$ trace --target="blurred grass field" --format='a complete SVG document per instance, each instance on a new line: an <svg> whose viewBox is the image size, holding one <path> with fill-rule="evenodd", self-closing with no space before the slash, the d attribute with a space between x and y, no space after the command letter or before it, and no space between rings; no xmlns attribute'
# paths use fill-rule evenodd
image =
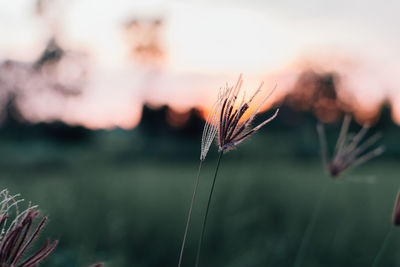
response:
<svg viewBox="0 0 400 267"><path fill-rule="evenodd" d="M38 204L43 215L49 215L49 221L38 245L47 237L61 240L54 254L40 266L88 266L93 263L103 261L109 266L176 266L198 163L198 143L183 139L166 140L154 138L148 142L133 132L115 131L97 134L95 141L85 145L58 144L42 140L22 140L1 143L0 187L9 189L11 193L21 193L24 198ZM318 144L311 128L295 134L273 132L257 136L223 157L214 195L202 258L202 266L292 266L305 229L323 187L329 187L302 266L370 266L391 224L391 214L394 201L400 182L398 176L400 166L396 160L388 157L376 159L345 174L341 179L333 181L324 173L318 154ZM204 212L217 154L214 147L206 160L201 176L200 190L184 259L184 266L193 266L201 219ZM400 264L399 245L400 232L394 231L381 266L394 266Z"/></svg>

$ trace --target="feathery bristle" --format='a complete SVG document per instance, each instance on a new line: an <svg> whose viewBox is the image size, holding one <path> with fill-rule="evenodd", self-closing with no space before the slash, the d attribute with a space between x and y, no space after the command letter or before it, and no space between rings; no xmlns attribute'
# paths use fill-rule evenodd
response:
<svg viewBox="0 0 400 267"><path fill-rule="evenodd" d="M201 151L200 160L204 160L206 156L218 130L217 126L218 116L219 110L222 104L222 102L226 97L228 93L228 89L224 88L221 88L219 92L217 101L214 103L210 112L208 115L203 131L201 145Z"/></svg>

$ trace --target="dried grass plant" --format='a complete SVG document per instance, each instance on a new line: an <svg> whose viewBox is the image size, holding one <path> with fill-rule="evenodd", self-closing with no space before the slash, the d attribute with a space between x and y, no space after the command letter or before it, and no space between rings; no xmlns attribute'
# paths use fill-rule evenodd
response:
<svg viewBox="0 0 400 267"><path fill-rule="evenodd" d="M204 238L208 215L213 194L217 175L223 154L228 151L234 148L240 143L258 131L262 127L271 121L277 116L279 110L278 108L271 117L253 128L250 127L256 115L272 94L275 88L271 91L252 112L248 114L251 106L256 97L261 91L262 83L252 96L247 101L245 91L244 91L241 102L238 102L239 95L243 84L242 75L240 75L235 85L230 87L228 86L222 91L221 98L218 99L218 108L213 112L217 112L213 116L217 133L217 138L219 151L219 155L217 164L209 195L198 246L197 249L195 266L199 266L202 245Z"/></svg>
<svg viewBox="0 0 400 267"><path fill-rule="evenodd" d="M29 205L28 208L21 211L19 208L20 203L23 202L19 194L15 195L10 195L7 189L0 192L0 232L0 266L3 267L9 266L22 267L32 267L36 266L54 250L58 243L57 241L50 243L49 239L40 249L28 256L26 256L27 251L30 250L33 243L40 233L47 220L47 216L42 218L37 225L34 223L39 216L39 212L36 206Z"/></svg>

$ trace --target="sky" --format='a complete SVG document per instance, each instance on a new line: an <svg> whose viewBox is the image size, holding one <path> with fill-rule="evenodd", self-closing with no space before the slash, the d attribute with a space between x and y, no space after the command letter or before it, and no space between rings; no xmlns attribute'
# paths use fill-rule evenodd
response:
<svg viewBox="0 0 400 267"><path fill-rule="evenodd" d="M400 38L399 32L400 18L395 11L400 10L400 1L377 1L311 0L307 1L281 0L268 1L254 0L243 1L239 0L190 1L176 0L41 0L50 4L39 16L35 11L35 1L29 0L0 1L0 60L12 59L27 65L37 59L51 37L55 36L60 45L67 51L67 57L58 68L57 80L83 88L80 97L61 98L42 90L36 90L20 102L25 116L34 121L48 121L60 119L72 124L80 124L91 128L134 127L140 119L140 112L144 103L155 105L169 104L180 113L194 106L206 109L211 105L220 87L228 83L233 84L240 73L244 73L244 87L254 91L261 81L265 82L263 94L267 94L277 84L277 89L266 108L290 90L297 78L304 70L312 69L318 72L335 72L341 76L340 89L352 92L358 109L374 112L382 101L388 100L392 104L394 120L400 124L400 83L397 78L400 73L399 52ZM143 38L155 37L158 41L162 54L155 58L150 55L150 61L132 56L132 39L135 43L137 30L133 30L133 37L129 37L124 26L134 19L140 22L145 33ZM29 77L29 86L46 87L50 82L43 82L37 77ZM155 35L148 34L154 20L163 20Z"/></svg>

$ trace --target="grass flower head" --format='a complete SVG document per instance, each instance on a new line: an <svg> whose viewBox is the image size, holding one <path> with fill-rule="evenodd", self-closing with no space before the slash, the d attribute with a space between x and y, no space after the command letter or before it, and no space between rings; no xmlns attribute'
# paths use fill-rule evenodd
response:
<svg viewBox="0 0 400 267"><path fill-rule="evenodd" d="M253 95L247 100L245 100L246 96L244 91L243 97L239 105L237 105L238 96L242 86L242 76L241 74L235 86L228 87L223 95L222 104L219 112L218 133L218 145L220 151L227 151L233 148L250 136L256 132L262 127L271 121L277 116L279 110L278 108L271 117L254 128L250 128L251 123L260 109L262 107L272 94L274 90L271 91L250 115L246 120L244 116L252 104L254 99L261 91L262 83Z"/></svg>
<svg viewBox="0 0 400 267"><path fill-rule="evenodd" d="M317 129L321 145L321 150L324 164L332 177L338 177L345 170L363 163L383 153L385 147L381 146L366 152L368 149L375 145L380 138L380 134L375 134L368 138L363 143L362 141L367 133L369 128L368 125L363 126L358 133L348 133L351 120L351 115L346 115L344 119L332 158L333 159L329 159L324 128L322 124L317 124Z"/></svg>
<svg viewBox="0 0 400 267"><path fill-rule="evenodd" d="M18 205L24 199L18 199L19 195L10 196L7 190L0 191L0 227L1 231L0 242L0 266L35 267L54 250L58 242L57 240L52 243L47 240L46 244L40 249L28 256L25 255L27 250L31 250L32 245L47 221L47 217L42 218L38 224L34 227L34 221L39 217L39 212L36 208L38 206L30 206L26 209L22 211L19 210Z"/></svg>

